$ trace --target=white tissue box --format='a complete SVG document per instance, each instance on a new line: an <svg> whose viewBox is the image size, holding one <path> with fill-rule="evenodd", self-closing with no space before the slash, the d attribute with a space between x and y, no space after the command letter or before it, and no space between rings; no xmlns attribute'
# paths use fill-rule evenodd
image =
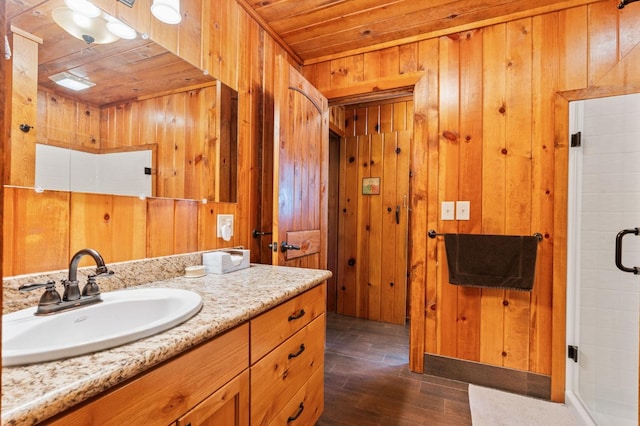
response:
<svg viewBox="0 0 640 426"><path fill-rule="evenodd" d="M235 271L249 267L250 259L250 251L242 249L232 249L228 250L222 250L205 253L203 255L203 263L206 273L223 274Z"/></svg>

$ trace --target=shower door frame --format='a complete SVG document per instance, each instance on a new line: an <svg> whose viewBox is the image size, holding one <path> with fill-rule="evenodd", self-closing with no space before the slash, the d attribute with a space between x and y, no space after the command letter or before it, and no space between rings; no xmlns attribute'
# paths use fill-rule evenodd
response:
<svg viewBox="0 0 640 426"><path fill-rule="evenodd" d="M580 283L581 267L581 256L579 252L582 244L580 238L582 226L581 222L582 212L582 153L577 151L572 154L567 153L567 185L566 244L566 265L567 269L566 282L566 330L567 344L580 344L580 325L579 312L581 308L580 299L580 287L576 283ZM579 372L577 363L570 359L566 359L566 381L565 402L575 409L576 414L588 425L596 425L577 388L579 382L578 377ZM583 129L584 102L574 102L569 105L569 101L585 101L596 98L628 95L633 93L614 93L604 95L598 91L597 96L587 96L576 99L556 99L557 112L566 110L568 114L568 123L566 137L568 142L571 135ZM640 389L640 375L636 369L637 375ZM640 424L640 408L637 415ZM555 115L558 121L560 119L559 115Z"/></svg>

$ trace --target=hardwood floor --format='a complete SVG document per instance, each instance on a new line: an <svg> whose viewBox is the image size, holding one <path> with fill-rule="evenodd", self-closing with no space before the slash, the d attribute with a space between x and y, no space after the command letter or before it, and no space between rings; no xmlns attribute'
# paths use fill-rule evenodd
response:
<svg viewBox="0 0 640 426"><path fill-rule="evenodd" d="M365 320L329 313L327 317L327 327L325 359L325 410L316 425L398 426L411 425L453 425L457 426L472 425L466 383L410 372L408 368L408 327Z"/></svg>

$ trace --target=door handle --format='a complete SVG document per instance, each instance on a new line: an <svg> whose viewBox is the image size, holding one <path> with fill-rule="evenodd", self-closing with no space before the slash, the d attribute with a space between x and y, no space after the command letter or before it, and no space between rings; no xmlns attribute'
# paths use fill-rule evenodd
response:
<svg viewBox="0 0 640 426"><path fill-rule="evenodd" d="M640 275L640 267L625 267L622 263L622 240L625 235L629 234L640 235L640 228L636 228L623 230L618 233L616 237L615 252L615 262L617 267L624 272L628 272L632 273L636 275Z"/></svg>
<svg viewBox="0 0 640 426"><path fill-rule="evenodd" d="M400 205L397 205L395 213L396 219L396 223L399 224L400 224Z"/></svg>
<svg viewBox="0 0 640 426"><path fill-rule="evenodd" d="M301 249L300 246L291 245L289 244L285 241L286 242L282 242L281 246L281 250L283 253L287 251L288 250L299 250Z"/></svg>
<svg viewBox="0 0 640 426"><path fill-rule="evenodd" d="M275 253L277 253L278 249L278 246L277 241L268 244L268 248L272 250Z"/></svg>
<svg viewBox="0 0 640 426"><path fill-rule="evenodd" d="M252 234L253 238L257 238L261 236L270 235L273 233L271 232L265 232L259 231L256 229L255 228L252 232Z"/></svg>

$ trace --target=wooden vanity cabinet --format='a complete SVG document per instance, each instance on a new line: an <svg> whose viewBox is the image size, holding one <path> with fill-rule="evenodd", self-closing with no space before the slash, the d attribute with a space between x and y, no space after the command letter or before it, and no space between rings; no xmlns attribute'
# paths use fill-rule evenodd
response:
<svg viewBox="0 0 640 426"><path fill-rule="evenodd" d="M251 320L251 422L252 426L263 425L313 425L321 415L324 405L323 383L324 367L326 284L322 284L277 307Z"/></svg>
<svg viewBox="0 0 640 426"><path fill-rule="evenodd" d="M48 420L47 424L68 426L113 425L232 426L261 425L305 426L315 424L324 409L324 365L326 282L309 290L251 320L157 366L146 372Z"/></svg>

